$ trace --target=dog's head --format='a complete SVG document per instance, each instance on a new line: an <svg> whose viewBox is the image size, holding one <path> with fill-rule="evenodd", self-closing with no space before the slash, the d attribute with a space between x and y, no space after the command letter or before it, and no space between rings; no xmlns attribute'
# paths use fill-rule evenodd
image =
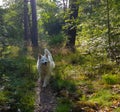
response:
<svg viewBox="0 0 120 112"><path fill-rule="evenodd" d="M48 61L49 63L48 55L38 55L38 59L39 59L41 65L47 65Z"/></svg>

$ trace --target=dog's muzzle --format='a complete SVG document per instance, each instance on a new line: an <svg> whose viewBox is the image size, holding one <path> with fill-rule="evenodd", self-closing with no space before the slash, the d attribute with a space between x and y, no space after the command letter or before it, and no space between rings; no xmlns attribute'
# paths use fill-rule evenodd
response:
<svg viewBox="0 0 120 112"><path fill-rule="evenodd" d="M44 62L46 63L44 63L42 64L47 65L47 62Z"/></svg>

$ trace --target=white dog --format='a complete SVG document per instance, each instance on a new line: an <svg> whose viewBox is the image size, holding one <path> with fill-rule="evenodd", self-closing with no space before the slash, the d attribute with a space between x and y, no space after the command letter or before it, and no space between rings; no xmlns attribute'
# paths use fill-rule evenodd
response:
<svg viewBox="0 0 120 112"><path fill-rule="evenodd" d="M48 49L44 49L44 55L39 55L38 58L37 63L37 67L39 74L40 82L42 83L42 87L46 87L49 82L49 81L53 68L55 68L55 64L53 60L52 56L49 50Z"/></svg>

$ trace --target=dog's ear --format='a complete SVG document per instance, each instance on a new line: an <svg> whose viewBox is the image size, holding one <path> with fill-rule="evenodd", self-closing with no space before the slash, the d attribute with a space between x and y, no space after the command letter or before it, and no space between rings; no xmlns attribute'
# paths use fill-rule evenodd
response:
<svg viewBox="0 0 120 112"><path fill-rule="evenodd" d="M42 57L42 55L40 54L38 54L38 59L41 59Z"/></svg>

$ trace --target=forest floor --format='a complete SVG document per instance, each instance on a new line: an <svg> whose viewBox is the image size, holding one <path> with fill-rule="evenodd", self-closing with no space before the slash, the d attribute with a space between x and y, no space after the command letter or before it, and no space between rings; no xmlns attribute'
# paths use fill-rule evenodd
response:
<svg viewBox="0 0 120 112"><path fill-rule="evenodd" d="M36 88L37 97L36 98L36 107L34 111L35 112L58 112L56 111L57 105L57 100L56 93L52 90L53 89L49 86L45 88L41 88L40 86L40 82L38 80L37 84L38 86ZM98 107L100 106L96 103L94 103L87 101L78 101L78 99L79 95L76 93L74 94L72 95L74 96L69 96L68 95L69 99L78 98L73 100L77 100L74 102L76 102L75 107L72 108L74 109L70 111L73 112L119 112L119 110L113 111L115 109L120 107L120 100L118 99L114 99L114 97L112 102L115 103L111 105L113 106L108 107L106 106L102 108L103 107ZM83 90L84 94L89 97L90 93L87 91L89 91L86 87L89 85L84 85L84 87L82 86L78 88L82 90ZM117 93L119 92L119 88L113 86L112 91L117 91ZM61 96L63 95L60 92ZM63 111L66 112L70 112L68 111ZM64 94L66 94L65 92ZM94 94L96 94L95 92ZM62 112L61 110L60 112ZM104 91L103 92L104 94ZM66 95L65 96L66 98Z"/></svg>
<svg viewBox="0 0 120 112"><path fill-rule="evenodd" d="M120 75L120 67L115 64L108 61L102 62L103 63L96 62L96 60L91 59L88 54L88 56L81 55L80 53L76 54L62 55L56 55L55 57L56 67L54 71L54 76L50 79L52 80L50 84L47 88L43 89L44 88L41 89L39 80L38 80L36 88L37 97L36 100L36 107L34 112L120 112L120 81L119 83Z"/></svg>
<svg viewBox="0 0 120 112"><path fill-rule="evenodd" d="M39 79L37 82L36 91L37 94L36 99L36 107L34 111L35 112L120 112L120 94L119 96L120 90L120 81L119 83L120 75L120 67L114 63L110 61L107 57L97 58L96 55L85 54L80 53L79 51L75 53L70 53L65 49L59 49L59 51L57 47L57 49L50 50L52 54L55 54L53 56L56 66L53 72L55 72L54 73L51 79L50 85L46 88L42 89L40 83Z"/></svg>
<svg viewBox="0 0 120 112"><path fill-rule="evenodd" d="M120 112L120 66L115 63L109 59L106 55L102 55L99 57L95 54L86 54L83 52L78 51L74 53L69 52L65 49L58 49L58 48L50 50L53 56L56 66L53 72L54 74L52 75L50 84L46 89L41 89L40 84L37 73L36 66L36 59L31 56L32 55L26 56L16 56L18 51L13 50L19 48L12 47L12 52L9 58L5 58L0 59L0 112L19 112L17 111L26 112L40 112ZM32 54L31 52L28 54ZM36 98L35 97L36 93Z"/></svg>
<svg viewBox="0 0 120 112"><path fill-rule="evenodd" d="M45 88L43 88L41 87L39 79L38 78L36 89L36 107L34 111L35 112L51 112L55 111L57 104L56 98L55 94L49 85Z"/></svg>

